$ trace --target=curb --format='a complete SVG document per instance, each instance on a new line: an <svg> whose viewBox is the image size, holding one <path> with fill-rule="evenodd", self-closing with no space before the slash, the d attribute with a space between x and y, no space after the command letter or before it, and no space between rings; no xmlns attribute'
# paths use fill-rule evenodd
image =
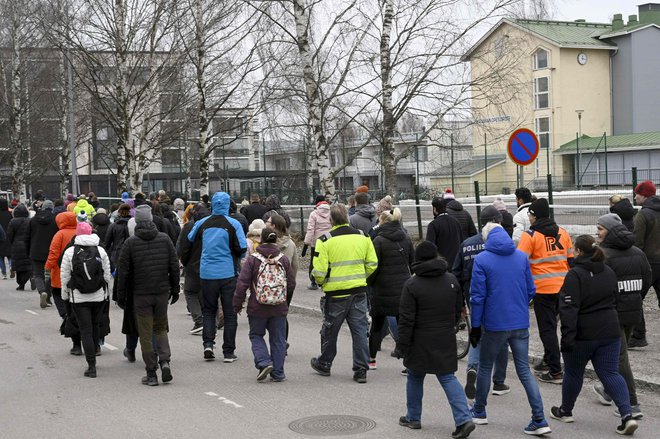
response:
<svg viewBox="0 0 660 439"><path fill-rule="evenodd" d="M323 317L320 309L302 305L292 304L288 306L291 313L304 315L310 317ZM635 378L636 388L654 392L660 391L660 383L657 383ZM585 370L585 377L596 380L599 379L590 364ZM535 362L540 362L543 357L531 353L527 356L529 356L530 363ZM512 358L510 354L510 359Z"/></svg>

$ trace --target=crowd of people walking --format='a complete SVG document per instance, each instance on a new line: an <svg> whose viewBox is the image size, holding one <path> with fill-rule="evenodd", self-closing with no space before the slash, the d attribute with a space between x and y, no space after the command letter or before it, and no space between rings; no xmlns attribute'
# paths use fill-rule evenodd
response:
<svg viewBox="0 0 660 439"><path fill-rule="evenodd" d="M642 302L652 286L660 299L660 199L652 182L646 181L635 186L635 205L620 195L610 197L610 213L597 218L597 236L581 235L574 238L553 220L549 203L523 187L516 190L517 211L512 215L500 199L480 210L480 229L450 189L432 201L434 219L428 225L425 239L415 246L403 222L401 212L389 196L373 203L365 186L357 189L349 207L320 195L315 198L300 252L289 232L292 221L274 194L264 200L256 193L239 205L222 191L195 203L171 198L165 193L124 195L106 213L93 193L51 201L38 192L34 204L9 206L8 200L0 199L0 266L4 279L15 277L18 291L36 290L41 308L55 306L61 319L60 333L72 341L71 354L86 357L85 377L97 378L97 359L110 328L110 301L124 310L120 329L125 336L124 358L135 363L138 343L146 372L141 383L152 387L174 379L168 335L168 307L177 302L182 288L193 326L189 334L201 335L201 359L216 360L216 332L222 328L222 362L235 363L239 314L246 308L256 381L284 382L289 330L288 311L294 294L300 259L309 255L309 290L323 289L319 355L311 358L310 367L320 376L331 377L339 332L345 321L352 334L352 374L355 382L366 384L368 372L377 370L377 357L384 335L391 333L397 345L392 355L403 360L406 389L406 413L398 419L402 427L420 429L424 375L435 374L447 397L455 425L452 438L467 438L477 425L489 424L486 408L489 394L501 396L511 392L505 378L509 354L530 405L531 418L522 430L529 435L543 435L552 432L537 381L562 385L562 398L547 414L559 422L574 423L573 409L583 384L586 364L591 361L600 381L592 388L602 405L616 404L617 434L633 434L643 416L626 350L648 346ZM470 318L470 348L464 387L459 383L456 333ZM543 348L543 361L529 366L530 306L533 310Z"/></svg>

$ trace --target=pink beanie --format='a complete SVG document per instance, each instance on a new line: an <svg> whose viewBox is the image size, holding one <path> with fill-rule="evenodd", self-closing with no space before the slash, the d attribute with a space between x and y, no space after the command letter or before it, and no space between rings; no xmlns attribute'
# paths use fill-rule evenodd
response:
<svg viewBox="0 0 660 439"><path fill-rule="evenodd" d="M83 235L89 235L92 233L92 229L91 225L85 222L81 222L77 224L76 231L76 236Z"/></svg>

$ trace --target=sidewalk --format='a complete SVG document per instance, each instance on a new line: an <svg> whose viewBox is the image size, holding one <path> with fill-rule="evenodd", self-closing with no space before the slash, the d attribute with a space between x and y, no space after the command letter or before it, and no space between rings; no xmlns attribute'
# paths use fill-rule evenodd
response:
<svg viewBox="0 0 660 439"><path fill-rule="evenodd" d="M629 360L638 387L653 391L660 391L660 311L655 293L651 291L647 296L643 306L646 318L648 347L629 351ZM320 326L322 315L319 305L319 300L323 295L322 290L311 290L307 288L310 284L307 274L306 264L301 263L297 279L297 285L291 305L291 312L319 317ZM539 336L534 314L530 309L530 343L529 350L530 362L538 362L542 358L543 350ZM587 368L587 376L595 378L595 374L590 362Z"/></svg>

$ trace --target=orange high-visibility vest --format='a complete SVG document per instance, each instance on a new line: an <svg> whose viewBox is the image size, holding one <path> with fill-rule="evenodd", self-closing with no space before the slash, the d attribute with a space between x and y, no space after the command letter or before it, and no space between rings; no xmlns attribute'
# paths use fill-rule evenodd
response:
<svg viewBox="0 0 660 439"><path fill-rule="evenodd" d="M543 235L537 231L529 230L523 233L517 248L527 254L528 256L537 294L557 294L563 285L564 279L569 269L569 260L574 257L574 251L570 235L560 226L557 238L550 236Z"/></svg>

